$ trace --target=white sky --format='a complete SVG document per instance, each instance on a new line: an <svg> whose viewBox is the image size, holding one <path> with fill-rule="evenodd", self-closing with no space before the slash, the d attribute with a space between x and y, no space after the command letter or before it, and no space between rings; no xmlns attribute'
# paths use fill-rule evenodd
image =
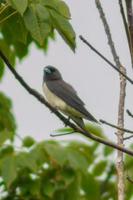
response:
<svg viewBox="0 0 133 200"><path fill-rule="evenodd" d="M22 62L17 65L16 69L30 86L42 93L42 87L43 67L47 65L52 65L58 68L61 72L65 80L74 86L80 96L86 104L86 108L98 119L105 119L110 122L117 123L117 112L119 92L119 77L117 73L79 40L78 35L81 34L101 52L109 59L112 61L112 56L109 49L105 33L95 5L94 0L75 1L67 0L66 1L70 8L72 16L72 20L71 22L77 35L77 47L75 55L60 37L57 33L56 42L51 41L47 55L40 51L33 45L31 46L30 53ZM49 133L54 130L62 127L62 122L59 121L56 116L50 113L48 109L41 104L33 97L27 93L8 70L6 70L6 75L0 87L0 90L4 91L6 95L10 97L13 101L14 112L16 116L18 127L18 132L21 136L30 135L39 140L49 138ZM128 47L119 9L118 2L115 0L110 1L104 0L102 2L108 21L112 29L112 35L119 55L122 63L126 66L128 74L132 77L132 72L131 67ZM127 88L126 107L133 111L132 104L132 86L128 83ZM125 113L125 126L129 128L133 129L133 124L131 119ZM106 127L105 132L111 139L114 134L114 130ZM65 136L66 140L74 136Z"/></svg>

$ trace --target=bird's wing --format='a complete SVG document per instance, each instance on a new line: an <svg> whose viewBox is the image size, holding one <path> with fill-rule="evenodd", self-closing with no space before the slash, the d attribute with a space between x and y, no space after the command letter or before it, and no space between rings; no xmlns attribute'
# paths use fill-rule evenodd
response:
<svg viewBox="0 0 133 200"><path fill-rule="evenodd" d="M52 92L57 96L63 100L67 104L72 107L76 110L83 114L85 117L86 118L90 120L91 121L99 122L85 109L84 105L85 105L83 101L78 97L77 93L72 86L62 80L55 80L53 81L47 81L46 84L47 86L50 90Z"/></svg>

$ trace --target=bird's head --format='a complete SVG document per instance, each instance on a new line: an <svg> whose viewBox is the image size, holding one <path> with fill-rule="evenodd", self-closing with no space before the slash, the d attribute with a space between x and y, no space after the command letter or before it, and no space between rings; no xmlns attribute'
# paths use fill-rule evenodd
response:
<svg viewBox="0 0 133 200"><path fill-rule="evenodd" d="M47 66L45 67L44 68L44 72L43 81L54 80L62 79L62 77L59 71L57 71L59 70L52 66Z"/></svg>

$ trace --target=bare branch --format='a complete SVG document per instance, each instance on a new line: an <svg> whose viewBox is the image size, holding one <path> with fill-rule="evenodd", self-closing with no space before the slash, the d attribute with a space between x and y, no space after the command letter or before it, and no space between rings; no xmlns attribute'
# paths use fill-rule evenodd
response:
<svg viewBox="0 0 133 200"><path fill-rule="evenodd" d="M126 111L129 116L133 118L133 114L130 112L131 111L127 109Z"/></svg>
<svg viewBox="0 0 133 200"><path fill-rule="evenodd" d="M110 28L109 26L102 7L101 2L100 0L95 0L96 5L97 7L102 21L105 31L108 41L109 46L112 53L112 55L117 67L122 73L126 75L126 70L121 64L115 48L114 43L112 39ZM118 151L117 156L116 167L117 171L117 175L118 181L117 180L118 192L118 200L124 200L125 196L125 192L124 175L124 170L123 153L120 151ZM126 87L126 80L124 76L120 74L120 93L119 97L118 116L118 127L120 127L124 128L124 109L125 105ZM118 145L123 147L124 146L124 142L123 138L124 132L123 130L118 130L117 135L117 143Z"/></svg>
<svg viewBox="0 0 133 200"><path fill-rule="evenodd" d="M133 135L126 137L122 138L125 140L127 140L133 138Z"/></svg>
<svg viewBox="0 0 133 200"><path fill-rule="evenodd" d="M74 131L80 133L85 136L95 141L103 144L107 146L109 146L113 148L121 151L129 155L133 156L133 151L126 148L120 146L110 141L107 141L102 138L99 137L92 134L87 131L82 129L81 127L77 126L76 125L72 123L60 113L52 107L50 105L44 98L44 97L35 90L28 85L24 80L16 71L9 62L5 55L3 54L1 50L0 51L0 56L3 60L7 66L8 68L12 73L21 85L25 88L27 92L33 96L40 102L46 106L48 108L64 123L70 127L73 128Z"/></svg>
<svg viewBox="0 0 133 200"><path fill-rule="evenodd" d="M127 175L127 180L131 183L133 184L133 180Z"/></svg>
<svg viewBox="0 0 133 200"><path fill-rule="evenodd" d="M132 65L132 69L133 67L133 48L130 34L128 24L127 23L125 14L123 6L122 0L119 0L120 11L122 16L123 22L124 25L127 38L129 48L130 52L131 59Z"/></svg>
<svg viewBox="0 0 133 200"><path fill-rule="evenodd" d="M102 120L98 120L103 124L105 124L113 128L115 128L122 131L133 134L133 131L132 131L128 129L122 128L113 124L101 119Z"/></svg>
<svg viewBox="0 0 133 200"><path fill-rule="evenodd" d="M95 48L82 36L80 35L79 37L83 42L84 43L92 50L98 55L107 63L114 69L121 74L132 84L133 84L133 80L125 74L122 72L120 72L122 71L118 68L112 63L103 55Z"/></svg>

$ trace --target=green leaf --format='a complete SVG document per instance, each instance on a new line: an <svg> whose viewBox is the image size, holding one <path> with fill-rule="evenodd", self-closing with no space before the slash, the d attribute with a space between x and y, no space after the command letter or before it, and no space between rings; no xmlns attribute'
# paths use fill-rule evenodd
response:
<svg viewBox="0 0 133 200"><path fill-rule="evenodd" d="M4 74L5 69L4 64L1 58L0 60L0 81L1 81Z"/></svg>
<svg viewBox="0 0 133 200"><path fill-rule="evenodd" d="M37 165L35 161L30 155L29 153L23 152L21 153L20 153L16 156L16 160L17 166L21 167L22 168L27 168L34 172L35 171L37 170Z"/></svg>
<svg viewBox="0 0 133 200"><path fill-rule="evenodd" d="M74 52L76 45L75 40L76 36L74 31L71 25L68 21L68 20L63 17L64 16L59 15L56 11L52 10L50 10L51 18L52 16L53 25L60 34L62 37L71 48Z"/></svg>
<svg viewBox="0 0 133 200"><path fill-rule="evenodd" d="M85 123L86 130L90 132L95 135L96 135L100 137L106 138L104 134L103 130L100 125L99 125L95 123L87 123L86 125Z"/></svg>
<svg viewBox="0 0 133 200"><path fill-rule="evenodd" d="M54 10L59 14L68 19L70 19L71 15L69 9L67 5L64 1L58 0L41 0L42 5L43 5L49 8Z"/></svg>
<svg viewBox="0 0 133 200"><path fill-rule="evenodd" d="M51 198L53 197L54 193L56 190L56 186L53 182L47 181L45 181L44 186L44 190L43 191L45 195Z"/></svg>
<svg viewBox="0 0 133 200"><path fill-rule="evenodd" d="M0 132L0 145L2 145L5 141L10 140L14 139L13 138L13 134L14 136L13 132L5 130L1 131Z"/></svg>
<svg viewBox="0 0 133 200"><path fill-rule="evenodd" d="M69 148L67 149L68 155L67 155L69 162L70 166L72 166L75 170L79 170L83 172L83 173L87 173L86 172L89 166L89 163L86 157L80 152L75 149Z"/></svg>
<svg viewBox="0 0 133 200"><path fill-rule="evenodd" d="M44 144L44 148L45 150L52 160L54 160L60 165L64 165L64 163L65 163L67 159L66 155L66 151L65 148L58 143L54 141L48 141L50 142L45 142Z"/></svg>
<svg viewBox="0 0 133 200"><path fill-rule="evenodd" d="M22 16L25 11L28 5L28 0L8 0L8 1L12 7L16 9Z"/></svg>
<svg viewBox="0 0 133 200"><path fill-rule="evenodd" d="M49 23L42 21L42 18L41 19L40 16L41 15L41 18L42 16L42 12L40 15L38 15L38 6L36 9L35 5L32 5L32 7L28 7L28 8L24 14L24 20L26 28L28 29L34 39L42 46L45 40L51 31L51 25L50 27ZM45 17L45 14L44 15Z"/></svg>
<svg viewBox="0 0 133 200"><path fill-rule="evenodd" d="M8 46L8 45L4 39L0 39L0 48L4 54L5 56L6 54L6 56L9 60L12 65L14 66L15 62L15 55L14 50L9 47L11 46Z"/></svg>
<svg viewBox="0 0 133 200"><path fill-rule="evenodd" d="M36 13L38 17L40 20L40 21L47 22L49 21L50 17L48 10L45 8L47 7L45 7L40 4L36 4Z"/></svg>
<svg viewBox="0 0 133 200"><path fill-rule="evenodd" d="M26 136L23 140L22 144L24 147L28 147L28 148L35 144L35 140L31 137L30 136Z"/></svg>
<svg viewBox="0 0 133 200"><path fill-rule="evenodd" d="M87 175L83 175L82 178L81 183L82 181L82 188L85 193L85 195L86 199L95 200L99 200L101 199L100 188L98 183L92 175L88 173L85 174Z"/></svg>
<svg viewBox="0 0 133 200"><path fill-rule="evenodd" d="M70 19L71 15L69 9L67 5L64 1L58 1L57 4L57 9L60 14L65 17L69 19Z"/></svg>
<svg viewBox="0 0 133 200"><path fill-rule="evenodd" d="M105 157L109 156L110 155L114 152L113 148L106 146L104 146L103 153Z"/></svg>
<svg viewBox="0 0 133 200"><path fill-rule="evenodd" d="M8 137L11 141L12 140L15 133L16 127L16 125L14 117L12 111L12 105L10 99L5 96L1 91L0 94L0 130L1 136L0 134L1 145ZM6 131L5 135L4 132L2 135L2 131Z"/></svg>
<svg viewBox="0 0 133 200"><path fill-rule="evenodd" d="M12 183L15 179L17 175L16 165L15 158L14 156L9 156L7 157L6 157L3 159L1 171L2 171L2 177L4 180L7 187L9 188Z"/></svg>
<svg viewBox="0 0 133 200"><path fill-rule="evenodd" d="M97 164L95 164L95 166L93 170L94 177L95 176L99 176L103 174L105 172L106 172L107 161L99 161L99 163Z"/></svg>
<svg viewBox="0 0 133 200"><path fill-rule="evenodd" d="M81 174L77 173L74 179L69 186L68 186L66 191L64 191L65 195L65 199L72 200L80 200L80 175Z"/></svg>

